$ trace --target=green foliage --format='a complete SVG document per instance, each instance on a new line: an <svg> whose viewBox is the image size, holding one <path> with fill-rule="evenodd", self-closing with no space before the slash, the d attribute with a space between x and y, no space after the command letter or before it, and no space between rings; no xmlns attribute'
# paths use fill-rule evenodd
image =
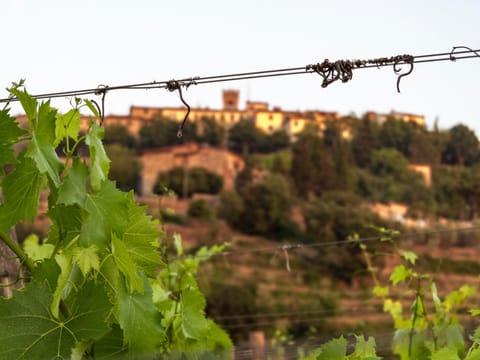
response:
<svg viewBox="0 0 480 360"><path fill-rule="evenodd" d="M347 192L327 192L323 196L318 198L312 197L302 206L302 210L305 221L306 240L312 242L338 242L338 246L331 247L336 251L332 251L325 255L317 254L321 257L322 261L312 263L311 266L320 267L326 271L328 271L336 277L346 281L351 281L353 275L365 267L359 255L359 250L357 246L346 246L340 243L350 238L350 234L360 233L366 236L374 236L376 233L372 225L382 226L387 224L368 210L361 207L361 202L359 198Z"/></svg>
<svg viewBox="0 0 480 360"><path fill-rule="evenodd" d="M456 167L440 168L435 176L435 197L438 204L438 215L461 220L473 220L477 218L480 208L480 189L477 187L480 180L480 166L473 166L468 168Z"/></svg>
<svg viewBox="0 0 480 360"><path fill-rule="evenodd" d="M73 348L81 344L98 340L107 333L109 329L106 319L112 307L102 285L95 285L92 279L75 294L71 294L74 300L66 299L70 311L70 315L60 318L55 317L49 310L53 295L51 285L46 281L32 282L22 291L17 292L11 300L0 299L0 320L3 324L0 328L0 359L28 359L69 358Z"/></svg>
<svg viewBox="0 0 480 360"><path fill-rule="evenodd" d="M139 146L144 149L166 147L180 144L186 141L192 141L196 140L197 134L196 123L189 123L188 129L186 129L181 139L178 138L177 133L179 124L175 121L162 118L156 118L145 123L139 130Z"/></svg>
<svg viewBox="0 0 480 360"><path fill-rule="evenodd" d="M370 165L371 155L374 150L378 149L379 145L378 133L379 131L378 124L369 120L366 115L363 119L354 122L354 135L351 144L352 153L355 164L363 169Z"/></svg>
<svg viewBox="0 0 480 360"><path fill-rule="evenodd" d="M254 126L254 123L249 120L243 119L234 125L229 129L228 140L228 145L229 149L246 157L249 153L255 152L257 144L258 144L262 136L262 132Z"/></svg>
<svg viewBox="0 0 480 360"><path fill-rule="evenodd" d="M109 125L105 127L105 131L104 144L107 145L116 144L132 149L136 148L137 144L136 138L130 134L128 128L122 125L118 124L112 124L114 125Z"/></svg>
<svg viewBox="0 0 480 360"><path fill-rule="evenodd" d="M0 122L2 125L0 128L0 175L4 175L4 165L11 164L15 162L14 152L11 146L18 141L20 137L25 134L25 131L19 128L14 117L10 116L8 109L4 109L0 111Z"/></svg>
<svg viewBox="0 0 480 360"><path fill-rule="evenodd" d="M195 193L216 194L220 192L223 185L223 181L222 177L213 172L200 167L194 167L187 170L187 176L183 167L173 167L170 171L158 174L157 179L153 188L153 192L157 194L164 194L171 190L179 196L185 196L189 197Z"/></svg>
<svg viewBox="0 0 480 360"><path fill-rule="evenodd" d="M292 147L292 154L291 177L300 196L306 198L309 194L313 194L319 196L326 191L331 190L335 187L334 170L334 164L330 155L317 134L308 131L304 131L298 136L298 140Z"/></svg>
<svg viewBox="0 0 480 360"><path fill-rule="evenodd" d="M206 220L210 219L214 216L214 212L211 207L206 200L202 199L197 199L199 200L194 200L190 202L187 212L187 214L189 217L202 219Z"/></svg>
<svg viewBox="0 0 480 360"><path fill-rule="evenodd" d="M410 147L413 142L414 134L418 127L418 125L412 122L408 122L390 117L389 119L382 124L379 134L380 147L393 148L400 152L406 157L410 157Z"/></svg>
<svg viewBox="0 0 480 360"><path fill-rule="evenodd" d="M200 119L199 131L198 132L197 141L206 143L212 146L217 147L222 145L226 137L226 130L223 126L219 125L215 119L206 117Z"/></svg>
<svg viewBox="0 0 480 360"><path fill-rule="evenodd" d="M134 190L138 194L141 190L141 178L142 166L134 151L118 144L113 144L106 146L106 151L111 161L109 175L109 179L116 181L118 188L124 191Z"/></svg>
<svg viewBox="0 0 480 360"><path fill-rule="evenodd" d="M347 354L347 348L349 344L345 338L342 336L332 340L322 345L309 356L303 359L306 360L380 360L381 358L376 355L376 346L374 337L369 337L366 341L363 336L356 336L356 341L354 345L354 350L349 354Z"/></svg>
<svg viewBox="0 0 480 360"><path fill-rule="evenodd" d="M416 211L424 214L428 214L434 212L435 204L433 191L426 185L421 175L408 168L408 161L401 153L394 149L390 148L383 148L372 152L370 168L371 172L366 171L362 169L357 172L357 191L359 195L375 202L399 202L409 205L412 213Z"/></svg>
<svg viewBox="0 0 480 360"><path fill-rule="evenodd" d="M463 166L472 164L478 162L478 156L479 152L478 147L478 139L473 131L463 124L458 124L449 130L450 138L442 154L442 162L451 165L461 165Z"/></svg>
<svg viewBox="0 0 480 360"><path fill-rule="evenodd" d="M284 175L272 173L266 176L258 182L249 182L248 180L243 184L237 184L239 188L237 192L231 192L224 194L221 198L221 202L219 214L227 220L231 225L244 232L254 234L259 234L276 239L294 237L298 235L299 231L296 225L291 219L290 214L293 198L290 184Z"/></svg>
<svg viewBox="0 0 480 360"><path fill-rule="evenodd" d="M418 273L415 267L418 256L412 252L403 250L399 248L392 235L382 231L384 241L389 243L398 257L401 263L395 267L390 275L390 280L396 291L413 292L414 296L410 311L405 313L403 304L392 296L389 287L380 287L365 244L361 244L361 248L367 262L374 281L376 285L373 294L384 299L384 311L390 314L393 320L396 330L393 342L393 352L403 360L422 358L437 359L465 359L465 351L463 330L458 320L458 312L466 300L475 294L475 288L468 286L463 286L459 289L448 294L442 300L438 294L433 275ZM431 298L432 305L427 304L427 296ZM474 342L469 352L473 352L476 346Z"/></svg>
<svg viewBox="0 0 480 360"><path fill-rule="evenodd" d="M242 215L245 210L245 205L243 200L241 196L235 191L225 191L220 194L220 201L218 213L220 217L224 219L234 228L241 227L242 221Z"/></svg>
<svg viewBox="0 0 480 360"><path fill-rule="evenodd" d="M128 357L143 358L214 356L226 356L231 346L228 335L204 315L205 300L198 288L195 277L201 260L183 258L179 252L175 259L166 263L160 254L167 255L167 247L158 241L165 235L159 230L159 224L146 214L146 209L134 202L133 193L125 193L118 189L113 181L108 180L110 163L102 141L104 131L95 108L87 101L75 99L75 109L62 115L47 102L39 104L25 92L16 88L10 91L20 100L29 119L30 127L25 132L18 130L6 110L1 114L12 134L0 134L1 143L6 153L0 160L13 167L6 175L1 174L3 199L0 209L0 239L21 259L29 277L24 288L14 291L12 299L0 299L0 359L79 359ZM34 234L25 240L22 248L18 247L7 234L10 228L23 220L33 220L38 212L40 191L49 190L47 215L51 221L47 239L42 242ZM78 113L85 105L95 113L84 137L78 134ZM84 142L90 147L90 159L81 159L74 151ZM12 150L16 142L29 140L28 149L15 155ZM65 158L61 162L53 149L60 143L65 143ZM202 261L207 259L222 247L199 250ZM180 238L175 241L179 248Z"/></svg>

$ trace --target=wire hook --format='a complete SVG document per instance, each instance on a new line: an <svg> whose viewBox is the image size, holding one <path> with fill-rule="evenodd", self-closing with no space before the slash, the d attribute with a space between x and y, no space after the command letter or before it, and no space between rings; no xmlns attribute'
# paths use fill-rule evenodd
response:
<svg viewBox="0 0 480 360"><path fill-rule="evenodd" d="M105 101L105 97L108 90L108 86L101 84L99 84L94 94L97 95L102 95L101 102L101 108L95 100L91 100L92 103L95 104L100 115L100 125L103 125L105 110L104 112Z"/></svg>
<svg viewBox="0 0 480 360"><path fill-rule="evenodd" d="M458 49L465 49L473 53L478 57L480 57L480 54L474 50L466 46L455 46L452 49L451 53L450 51L450 57L449 57L451 61L456 61L456 57L452 55L455 53L454 52Z"/></svg>
<svg viewBox="0 0 480 360"><path fill-rule="evenodd" d="M404 55L396 58L394 62L393 67L394 72L398 75L396 87L397 88L397 92L400 93L400 82L401 78L406 76L412 73L413 72L414 64L414 60L413 56L409 55ZM410 65L410 69L406 72L402 74L399 74L402 69L399 65L400 62L403 62L409 65Z"/></svg>
<svg viewBox="0 0 480 360"><path fill-rule="evenodd" d="M183 120L179 127L177 134L177 137L180 138L183 136L183 129L190 113L191 108L190 107L188 103L184 100L181 87L185 84L178 81L173 79L173 80L168 81L166 85L166 89L171 92L178 90L179 95L180 99L185 106L186 106L187 110ZM192 79L188 85L186 85L187 87L196 82Z"/></svg>

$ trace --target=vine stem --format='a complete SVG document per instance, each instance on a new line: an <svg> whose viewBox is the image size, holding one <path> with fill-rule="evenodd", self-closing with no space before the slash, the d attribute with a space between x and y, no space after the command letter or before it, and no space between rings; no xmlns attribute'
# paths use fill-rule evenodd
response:
<svg viewBox="0 0 480 360"><path fill-rule="evenodd" d="M26 267L31 274L35 270L35 265L33 261L28 256L21 247L6 234L2 232L0 232L0 239L19 257L21 261Z"/></svg>
<svg viewBox="0 0 480 360"><path fill-rule="evenodd" d="M409 333L408 357L411 358L412 354L413 337L415 332L415 328L416 322L418 316L417 311L418 313L418 308L419 300L422 301L420 291L420 279L418 279L414 309L413 310L413 316L411 329Z"/></svg>

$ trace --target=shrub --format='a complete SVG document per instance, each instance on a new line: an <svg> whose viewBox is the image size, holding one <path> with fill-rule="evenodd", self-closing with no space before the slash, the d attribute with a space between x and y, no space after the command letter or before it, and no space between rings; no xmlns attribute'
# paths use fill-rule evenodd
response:
<svg viewBox="0 0 480 360"><path fill-rule="evenodd" d="M193 218L206 219L210 219L214 216L214 212L210 205L209 206L208 202L202 199L197 199L199 200L193 200L190 204L187 213L188 216Z"/></svg>
<svg viewBox="0 0 480 360"><path fill-rule="evenodd" d="M219 175L200 167L195 167L188 170L188 178L186 177L184 168L180 167L173 167L170 171L161 173L158 174L157 179L153 188L153 193L161 195L167 193L169 189L174 192L179 196L190 196L195 193L217 194L221 191L223 184L223 179Z"/></svg>

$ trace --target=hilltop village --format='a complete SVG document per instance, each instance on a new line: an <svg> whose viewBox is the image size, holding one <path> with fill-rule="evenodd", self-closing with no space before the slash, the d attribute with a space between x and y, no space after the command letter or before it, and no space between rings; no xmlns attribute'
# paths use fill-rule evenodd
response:
<svg viewBox="0 0 480 360"><path fill-rule="evenodd" d="M244 141L242 151L231 151L229 134L229 130L242 123L247 123L259 132L269 137L279 133L288 138L282 141L293 144L307 128L314 129L320 138L330 125L335 127L342 141L351 142L356 122L349 116L341 116L337 113L317 110L299 111L285 111L278 107L271 108L267 102L247 101L244 109L239 109L239 92L235 90L223 90L223 109L197 108L191 109L185 131L187 133L193 129L198 136L206 132L204 119L208 119L218 128L223 130L222 136L215 146L187 137L173 145L167 144L145 146L136 155L140 162L141 173L138 186L135 188L138 195L147 198L155 194L154 188L159 174L168 172L175 168L202 168L221 176L223 190L233 190L237 176L245 167L245 146L254 140L248 138ZM107 141L110 129L126 129L124 136L130 136L137 141L142 137L141 130L160 119L169 121L178 125L184 119L186 111L185 107L147 107L131 106L129 115L105 115L104 120ZM420 115L392 111L388 114L380 114L372 111L364 114L363 119L379 127L389 119L411 124L425 132L425 118ZM425 221L411 221L405 218L409 207L403 204L395 202L377 203L371 205L371 209L385 219L406 221L411 226L425 226ZM431 164L409 162L408 168L421 174L426 185L430 186L432 182ZM91 117L81 116L81 129L85 130L89 123ZM18 116L19 123L26 121L25 116Z"/></svg>
<svg viewBox="0 0 480 360"><path fill-rule="evenodd" d="M298 111L286 111L278 107L271 108L267 102L247 101L244 109L239 109L239 92L235 90L223 90L223 109L197 108L192 108L188 118L188 124L195 123L198 134L203 132L201 119L213 119L216 124L227 130L243 120L251 122L255 128L266 134L271 134L281 131L286 133L291 142L295 142L299 134L309 126L317 128L320 137L330 123L339 127L342 138L348 141L352 138L351 118L343 117L336 112L330 112L318 110ZM142 171L142 183L141 187L143 196L151 196L158 173L165 172L177 166L201 167L218 174L223 178L223 188L229 190L233 188L236 176L244 167L244 157L227 150L226 136L220 147L211 147L192 142L166 148L144 150L141 155ZM138 138L140 130L145 124L156 119L169 119L179 124L184 118L186 110L184 107L147 107L131 106L129 115L115 115L105 116L104 123L106 128L113 126L124 126L132 136ZM425 118L419 115L392 111L388 114L381 114L371 111L365 114L368 120L381 125L390 118L415 124L425 129ZM391 204L387 205L377 204L372 208L383 217L389 219L404 219L408 208L400 204ZM417 171L422 175L427 185L431 185L431 169L429 165L415 164L409 164L410 169ZM89 122L84 120L84 126ZM423 226L423 222L418 223Z"/></svg>

